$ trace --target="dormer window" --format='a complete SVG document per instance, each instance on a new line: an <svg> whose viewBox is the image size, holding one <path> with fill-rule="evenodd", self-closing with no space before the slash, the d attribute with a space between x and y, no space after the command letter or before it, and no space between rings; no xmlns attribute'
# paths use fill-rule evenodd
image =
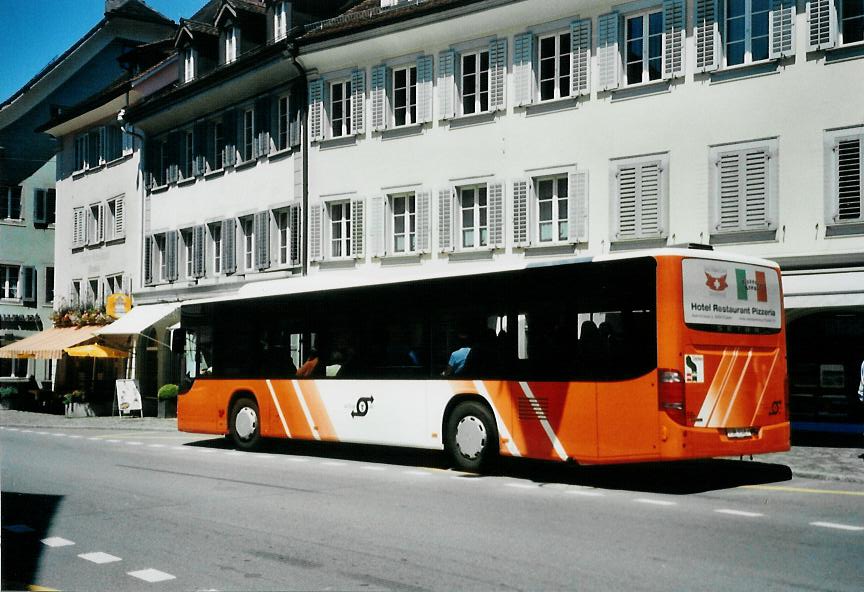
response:
<svg viewBox="0 0 864 592"><path fill-rule="evenodd" d="M281 1L275 5L274 20L274 38L277 42L287 36L288 16L288 1Z"/></svg>
<svg viewBox="0 0 864 592"><path fill-rule="evenodd" d="M184 69L183 82L187 83L195 79L195 70L197 53L193 47L187 46L183 51L183 57Z"/></svg>
<svg viewBox="0 0 864 592"><path fill-rule="evenodd" d="M239 27L235 26L231 26L226 30L225 39L225 63L231 63L237 59L240 34Z"/></svg>

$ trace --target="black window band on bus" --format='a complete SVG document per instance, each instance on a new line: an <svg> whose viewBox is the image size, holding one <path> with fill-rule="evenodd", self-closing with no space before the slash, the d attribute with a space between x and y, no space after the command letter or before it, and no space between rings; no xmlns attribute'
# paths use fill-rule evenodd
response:
<svg viewBox="0 0 864 592"><path fill-rule="evenodd" d="M686 326L691 329L709 332L737 334L760 335L765 335L776 334L780 332L780 328L775 328L755 327L734 325L712 324L706 324L686 323Z"/></svg>
<svg viewBox="0 0 864 592"><path fill-rule="evenodd" d="M192 341L200 351L184 358L205 360L206 371L195 375L205 378L293 379L313 347L320 359L309 377L324 380L357 379L468 379L558 381L609 381L630 379L647 374L657 367L656 262L651 257L596 263L574 263L503 272L240 301L214 303L183 308L183 327L202 335Z"/></svg>

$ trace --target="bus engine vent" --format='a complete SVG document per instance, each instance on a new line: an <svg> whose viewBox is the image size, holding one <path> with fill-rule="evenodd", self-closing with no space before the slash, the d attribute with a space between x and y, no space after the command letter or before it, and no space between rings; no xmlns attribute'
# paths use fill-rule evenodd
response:
<svg viewBox="0 0 864 592"><path fill-rule="evenodd" d="M536 419L543 420L547 419L546 412L548 408L548 399L544 398L520 398L518 401L518 414L520 420L532 420Z"/></svg>

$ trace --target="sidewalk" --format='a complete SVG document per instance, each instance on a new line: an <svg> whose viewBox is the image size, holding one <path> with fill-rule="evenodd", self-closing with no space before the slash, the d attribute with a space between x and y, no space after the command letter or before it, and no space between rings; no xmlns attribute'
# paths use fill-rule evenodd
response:
<svg viewBox="0 0 864 592"><path fill-rule="evenodd" d="M857 483L864 483L864 447L794 446L789 452L777 453L754 457L755 461L789 466L795 477L811 479ZM84 428L114 430L149 431L177 431L177 419L101 417L75 418L67 418L63 416L8 410L0 410L0 426L64 429L80 429Z"/></svg>

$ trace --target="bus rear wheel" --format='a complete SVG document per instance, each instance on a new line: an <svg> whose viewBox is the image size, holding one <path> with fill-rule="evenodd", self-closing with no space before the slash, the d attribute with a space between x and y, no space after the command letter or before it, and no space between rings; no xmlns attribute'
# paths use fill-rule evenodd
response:
<svg viewBox="0 0 864 592"><path fill-rule="evenodd" d="M445 445L455 468L472 472L476 472L490 468L498 456L498 439L496 427L492 414L487 407L475 401L467 401L457 405L448 418L445 441Z"/></svg>
<svg viewBox="0 0 864 592"><path fill-rule="evenodd" d="M260 442L260 422L258 405L254 399L247 397L241 397L233 405L229 420L229 435L235 446L242 450L253 450Z"/></svg>

